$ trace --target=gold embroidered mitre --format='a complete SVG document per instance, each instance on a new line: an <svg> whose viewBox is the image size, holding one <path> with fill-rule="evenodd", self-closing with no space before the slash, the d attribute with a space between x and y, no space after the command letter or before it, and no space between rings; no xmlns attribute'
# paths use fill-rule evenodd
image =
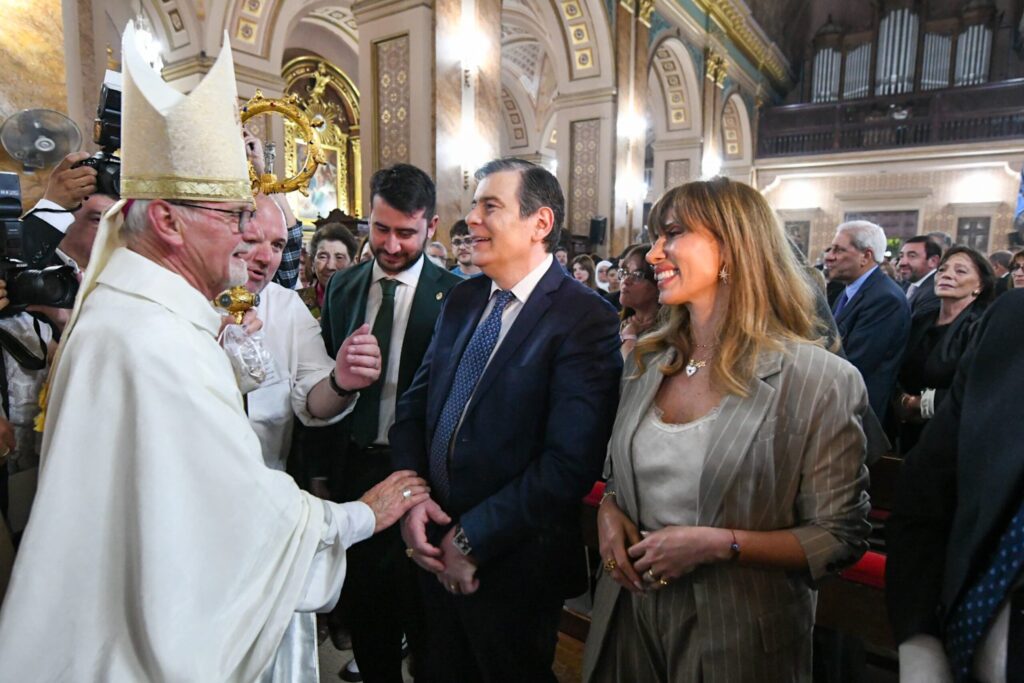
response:
<svg viewBox="0 0 1024 683"><path fill-rule="evenodd" d="M237 91L231 49L226 33L222 49L211 69L189 95L185 95L169 85L143 58L137 49L134 29L130 22L123 35L122 48L123 80L121 197L128 199L178 199L198 201L253 201L238 109Z"/></svg>

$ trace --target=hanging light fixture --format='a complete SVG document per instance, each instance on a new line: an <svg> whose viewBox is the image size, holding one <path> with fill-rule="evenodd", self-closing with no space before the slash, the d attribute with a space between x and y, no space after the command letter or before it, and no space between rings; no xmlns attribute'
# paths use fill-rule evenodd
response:
<svg viewBox="0 0 1024 683"><path fill-rule="evenodd" d="M160 73L164 65L161 54L163 47L156 35L152 25L144 11L140 0L137 14L134 20L136 43L140 53L151 67Z"/></svg>

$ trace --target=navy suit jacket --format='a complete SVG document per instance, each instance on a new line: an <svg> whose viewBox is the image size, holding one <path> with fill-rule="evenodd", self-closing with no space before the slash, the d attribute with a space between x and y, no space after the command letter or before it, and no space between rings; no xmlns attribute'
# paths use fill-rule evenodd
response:
<svg viewBox="0 0 1024 683"><path fill-rule="evenodd" d="M555 261L531 294L482 375L459 428L450 461L450 498L439 502L454 521L461 523L480 567L481 582L489 571L518 571L526 584L547 585L567 594L581 591L580 573L571 571L582 556L579 502L600 476L617 406L622 365L617 315L601 296L572 279ZM396 421L389 434L394 468L410 468L429 479L428 448L460 360L490 298L492 281L485 276L464 281L451 290L421 367L396 407Z"/></svg>
<svg viewBox="0 0 1024 683"><path fill-rule="evenodd" d="M911 315L904 291L880 269L876 268L836 317L836 322L846 357L861 373L868 391L870 405L880 421L884 424L891 396L898 376L911 327Z"/></svg>
<svg viewBox="0 0 1024 683"><path fill-rule="evenodd" d="M911 309L912 318L916 318L928 315L933 312L938 311L940 307L940 303L935 291L935 285L936 273L932 273L920 282L916 296L909 302Z"/></svg>

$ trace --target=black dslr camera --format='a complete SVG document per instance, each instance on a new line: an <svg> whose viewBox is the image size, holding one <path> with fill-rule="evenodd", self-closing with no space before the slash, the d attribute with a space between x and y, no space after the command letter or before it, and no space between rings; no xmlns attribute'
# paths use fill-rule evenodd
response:
<svg viewBox="0 0 1024 683"><path fill-rule="evenodd" d="M101 89L97 113L94 123L93 138L94 142L101 147L101 151L89 158L77 163L74 167L89 166L97 171L96 185L98 193L120 198L120 182L121 160L114 154L121 146L121 88L120 73L108 71Z"/></svg>
<svg viewBox="0 0 1024 683"><path fill-rule="evenodd" d="M25 233L25 225L19 218L21 210L20 183L17 173L0 173L0 278L5 281L10 304L0 312L0 317L13 315L22 312L28 305L43 305L69 309L73 306L78 287L78 282L73 269L68 266L53 266L40 269L34 267L42 263L26 263L25 259L36 259L31 254L43 254L38 244L42 241L39 236ZM47 256L52 258L52 251Z"/></svg>

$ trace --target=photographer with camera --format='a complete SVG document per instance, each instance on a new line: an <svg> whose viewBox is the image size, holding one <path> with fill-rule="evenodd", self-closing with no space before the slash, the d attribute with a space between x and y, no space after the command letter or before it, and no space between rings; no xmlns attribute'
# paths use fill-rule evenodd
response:
<svg viewBox="0 0 1024 683"><path fill-rule="evenodd" d="M21 254L7 253L0 283L0 403L2 407L0 430L0 510L15 544L25 527L35 490L42 435L34 430L41 388L46 378L51 347L66 323L76 289L76 277L87 265L101 216L115 201L114 197L96 192L96 170L89 166L75 166L90 155L80 152L67 155L50 174L44 196L21 221ZM66 277L55 281L63 286L55 296L48 286L22 286L13 302L8 295L8 273L32 283L33 275L48 272L31 270L49 266L65 266Z"/></svg>

